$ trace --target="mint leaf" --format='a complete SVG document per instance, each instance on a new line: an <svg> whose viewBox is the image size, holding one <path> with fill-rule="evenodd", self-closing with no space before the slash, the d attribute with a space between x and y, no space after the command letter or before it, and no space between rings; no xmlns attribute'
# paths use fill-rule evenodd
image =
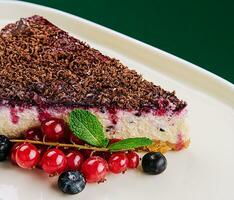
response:
<svg viewBox="0 0 234 200"><path fill-rule="evenodd" d="M108 149L113 152L114 151L130 150L133 149L141 147L147 146L152 144L152 140L148 139L150 138L143 137L141 138L130 138L122 140L118 142L112 144L108 146Z"/></svg>
<svg viewBox="0 0 234 200"><path fill-rule="evenodd" d="M99 147L106 147L108 143L108 140L104 133L102 125L99 121L97 117L87 110L75 109L70 113L69 118L69 124L72 131L77 137L91 145Z"/></svg>

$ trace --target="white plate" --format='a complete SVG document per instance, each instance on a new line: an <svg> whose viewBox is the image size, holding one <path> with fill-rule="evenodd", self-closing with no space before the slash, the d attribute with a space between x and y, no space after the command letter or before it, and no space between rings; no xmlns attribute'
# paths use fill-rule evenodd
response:
<svg viewBox="0 0 234 200"><path fill-rule="evenodd" d="M186 100L189 104L189 115L188 122L190 123L191 137L191 146L186 150L177 153L171 152L166 154L168 161L168 167L163 174L156 176L148 176L142 173L140 170L130 171L123 175L109 175L107 183L101 184L89 184L81 194L73 196L62 195L56 188L56 178L49 178L43 173L38 170L23 170L6 163L0 164L0 200L36 200L83 199L90 200L155 199L173 200L190 199L207 199L218 200L222 199L229 200L234 199L233 181L234 175L234 86L230 83L194 65L162 51L123 35L88 21L72 15L49 8L21 2L0 2L0 26L17 20L21 17L26 17L35 14L42 15L63 29L87 42L96 48L109 55L117 58L132 68L143 74L145 78L163 86L164 88L177 91L178 96Z"/></svg>

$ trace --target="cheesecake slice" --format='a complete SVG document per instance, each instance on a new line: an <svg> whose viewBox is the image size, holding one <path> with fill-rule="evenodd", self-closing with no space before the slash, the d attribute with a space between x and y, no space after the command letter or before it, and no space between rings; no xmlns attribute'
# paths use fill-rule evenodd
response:
<svg viewBox="0 0 234 200"><path fill-rule="evenodd" d="M144 80L142 76L135 71L129 69L117 60L104 55L97 50L92 48L85 43L71 36L66 32L60 29L42 17L36 15L31 17L21 19L15 23L9 24L2 29L0 33L0 133L12 137L20 137L23 132L32 127L38 126L40 122L51 116L62 118L67 120L70 111L77 108L89 110L99 118L109 138L125 139L131 137L148 137L154 140L154 144L147 148L153 151L158 151L179 150L188 146L189 142L188 131L185 120L187 103L175 97L175 92L169 92L156 85L151 82Z"/></svg>

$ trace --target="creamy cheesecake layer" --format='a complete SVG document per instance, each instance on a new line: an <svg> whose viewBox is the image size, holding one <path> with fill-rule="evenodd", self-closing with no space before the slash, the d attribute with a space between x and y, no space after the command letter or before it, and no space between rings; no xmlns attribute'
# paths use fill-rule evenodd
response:
<svg viewBox="0 0 234 200"><path fill-rule="evenodd" d="M153 112L143 113L139 116L136 115L136 112L131 112L120 110L115 111L114 114L107 111L105 112L101 112L97 109L90 109L91 112L97 116L103 125L109 138L117 138L122 139L132 137L148 137L154 140L168 142L172 144L176 144L183 143L189 141L188 130L185 120L185 111L172 115L166 114L162 116L156 116ZM6 135L10 137L19 137L21 133L28 129L32 127L39 126L41 120L46 117L51 116L62 118L67 121L68 119L68 115L71 110L69 109L48 109L43 111L39 111L36 107L25 108L17 107L12 108L5 106L0 106L0 133Z"/></svg>
<svg viewBox="0 0 234 200"><path fill-rule="evenodd" d="M150 138L154 140L167 141L174 144L179 142L179 140L184 141L189 140L188 129L185 120L185 112L178 115L170 116L167 115L163 116L156 116L152 113L145 113L140 116L136 116L134 112L120 111L116 112L117 119L117 123L114 128L107 132L110 138L120 138L122 139L132 137L146 137ZM102 122L106 128L113 125L108 115L98 112L94 112Z"/></svg>

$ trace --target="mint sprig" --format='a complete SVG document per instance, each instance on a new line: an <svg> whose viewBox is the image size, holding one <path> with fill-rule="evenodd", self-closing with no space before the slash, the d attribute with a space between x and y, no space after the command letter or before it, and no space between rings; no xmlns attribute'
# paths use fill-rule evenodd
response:
<svg viewBox="0 0 234 200"><path fill-rule="evenodd" d="M152 144L152 140L148 139L150 138L143 137L140 137L136 138L130 138L122 140L118 142L112 144L108 146L108 149L113 152L118 151L128 150L132 150L137 148L147 146Z"/></svg>
<svg viewBox="0 0 234 200"><path fill-rule="evenodd" d="M99 121L97 117L87 110L75 109L70 113L69 118L69 124L72 131L78 138L84 141L93 146L102 148L108 147L106 149L113 152L127 150L131 150L137 148L147 146L152 144L152 140L148 138L144 137L140 138L131 138L125 139L115 143L111 144L107 147L109 142L109 141L104 132L102 125Z"/></svg>
<svg viewBox="0 0 234 200"><path fill-rule="evenodd" d="M74 109L70 114L69 119L69 124L72 131L78 138L86 142L91 145L99 147L106 147L108 144L108 139L104 133L103 128L101 124L98 120L97 117L90 112L85 110L78 109Z"/></svg>

